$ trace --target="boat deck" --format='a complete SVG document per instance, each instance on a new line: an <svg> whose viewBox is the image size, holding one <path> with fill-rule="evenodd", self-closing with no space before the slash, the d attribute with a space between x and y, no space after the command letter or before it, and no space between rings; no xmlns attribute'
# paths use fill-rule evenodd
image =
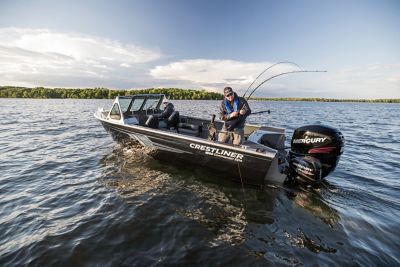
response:
<svg viewBox="0 0 400 267"><path fill-rule="evenodd" d="M212 123L211 120L204 119L188 116L178 115L176 120L174 123L170 124L165 120L158 121L158 117L156 123L148 125L148 121L151 116L156 116L161 112L153 112L155 111L138 114L124 114L123 117L124 125L137 125L147 127L165 132L174 133L192 137L200 138L206 140L211 141L209 129L210 125L213 124L217 138L223 126L223 121L216 120ZM284 150L285 134L284 129L275 127L263 126L250 124L246 124L244 130L244 135L245 139L241 146L246 149L252 150L263 153L266 148L277 150ZM101 110L99 116L107 120L107 115L109 111L105 111ZM234 146L231 142L224 145ZM214 142L219 142L215 140Z"/></svg>

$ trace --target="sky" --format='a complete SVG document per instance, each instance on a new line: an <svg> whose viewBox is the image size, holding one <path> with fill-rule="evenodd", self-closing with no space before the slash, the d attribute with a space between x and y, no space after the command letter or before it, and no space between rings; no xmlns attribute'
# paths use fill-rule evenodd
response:
<svg viewBox="0 0 400 267"><path fill-rule="evenodd" d="M264 84L255 92L254 96L265 97L314 97L337 98L400 98L400 0L349 0L345 1L291 0L272 1L266 0L197 0L118 0L80 0L57 1L45 0L0 0L0 85L7 86L87 88L102 87L121 89L172 87L192 89L203 89L220 92L228 85L241 95L260 73L273 64L280 62L292 62L297 64L282 63L265 72L254 84L252 89L269 77L282 72L301 70L327 70L323 73L298 73L279 76Z"/></svg>

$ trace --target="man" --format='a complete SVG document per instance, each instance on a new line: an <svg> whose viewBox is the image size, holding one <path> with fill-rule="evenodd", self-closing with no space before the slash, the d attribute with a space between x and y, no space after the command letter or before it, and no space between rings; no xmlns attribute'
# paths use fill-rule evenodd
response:
<svg viewBox="0 0 400 267"><path fill-rule="evenodd" d="M159 123L159 127L163 128L167 127L167 123L168 119L175 110L174 105L168 101L168 100L165 96L162 101L164 108L163 112L153 116L156 116L158 119Z"/></svg>
<svg viewBox="0 0 400 267"><path fill-rule="evenodd" d="M164 97L162 102L164 107L164 109L162 113L160 114L159 118L160 120L167 119L168 119L171 114L175 111L174 105L168 101L169 100L165 97Z"/></svg>
<svg viewBox="0 0 400 267"><path fill-rule="evenodd" d="M224 99L221 103L220 108L220 119L225 122L223 128L219 135L219 142L223 142L225 143L232 139L234 145L239 145L243 142L244 138L244 127L247 116L251 114L250 108L245 98L239 96L235 93L231 87L224 87Z"/></svg>

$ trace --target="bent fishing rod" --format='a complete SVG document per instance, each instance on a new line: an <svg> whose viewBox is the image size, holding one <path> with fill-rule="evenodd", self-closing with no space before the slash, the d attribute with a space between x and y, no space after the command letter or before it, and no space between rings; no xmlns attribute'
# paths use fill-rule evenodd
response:
<svg viewBox="0 0 400 267"><path fill-rule="evenodd" d="M263 111L253 112L250 114L248 115L253 115L266 113L270 114L272 112L269 110L265 110Z"/></svg>
<svg viewBox="0 0 400 267"><path fill-rule="evenodd" d="M259 84L250 94L247 98L246 100L250 100L249 99L258 88L262 85L270 80L279 76L286 75L286 74L299 73L313 73L326 72L328 71L311 70L296 70L298 71L293 71L285 72L272 76L268 78Z"/></svg>
<svg viewBox="0 0 400 267"><path fill-rule="evenodd" d="M248 87L242 97L244 98L248 91L251 87L256 81L259 77L263 75L265 72L274 67L281 64L290 64L295 66L299 68L300 69L301 69L299 65L293 62L287 61L281 61L283 62L279 62L272 65L268 67L258 75Z"/></svg>

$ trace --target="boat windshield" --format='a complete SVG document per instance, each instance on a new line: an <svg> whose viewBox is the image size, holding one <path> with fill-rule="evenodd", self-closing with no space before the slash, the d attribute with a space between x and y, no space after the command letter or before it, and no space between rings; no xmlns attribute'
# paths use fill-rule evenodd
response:
<svg viewBox="0 0 400 267"><path fill-rule="evenodd" d="M143 110L151 109L155 109L160 101L160 100L159 96L158 98L148 98L143 108Z"/></svg>
<svg viewBox="0 0 400 267"><path fill-rule="evenodd" d="M133 101L131 106L130 111L133 112L140 110L141 106L142 107L144 100L145 102L145 97L135 97Z"/></svg>
<svg viewBox="0 0 400 267"><path fill-rule="evenodd" d="M164 95L160 94L156 94L152 95L151 94L147 95L137 95L132 97L132 103L129 104L127 108L129 110L126 112L130 114L135 113L140 113L141 111L150 112L154 112L159 109L160 106Z"/></svg>
<svg viewBox="0 0 400 267"><path fill-rule="evenodd" d="M131 102L132 98L133 97L120 97L119 100L120 106L122 113L124 113L128 110L130 102Z"/></svg>

